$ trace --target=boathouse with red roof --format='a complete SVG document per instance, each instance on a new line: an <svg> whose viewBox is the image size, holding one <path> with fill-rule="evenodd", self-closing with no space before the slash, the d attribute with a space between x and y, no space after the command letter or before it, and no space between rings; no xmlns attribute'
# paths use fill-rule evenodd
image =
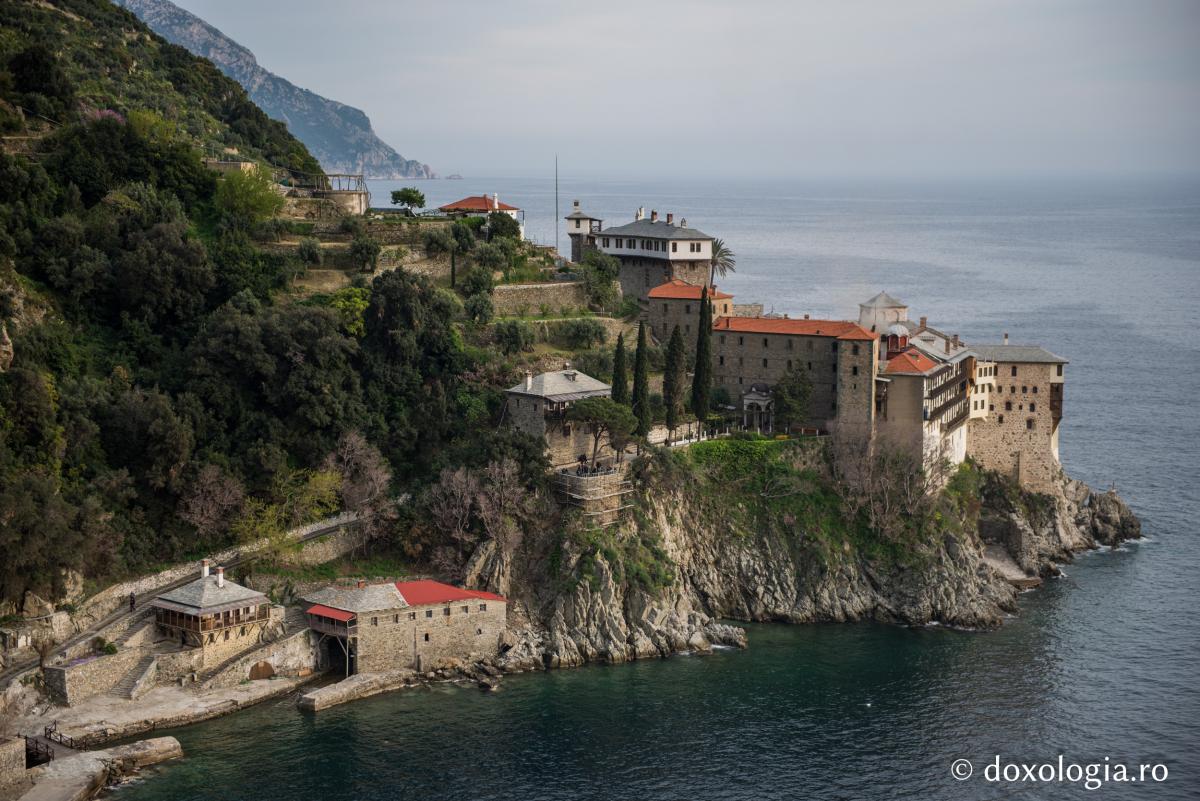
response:
<svg viewBox="0 0 1200 801"><path fill-rule="evenodd" d="M355 585L328 587L305 596L308 625L318 636L323 662L346 675L380 672L403 668L426 671L453 660L467 661L497 656L506 622L507 600L498 594L464 588L426 579L372 584L360 580Z"/></svg>

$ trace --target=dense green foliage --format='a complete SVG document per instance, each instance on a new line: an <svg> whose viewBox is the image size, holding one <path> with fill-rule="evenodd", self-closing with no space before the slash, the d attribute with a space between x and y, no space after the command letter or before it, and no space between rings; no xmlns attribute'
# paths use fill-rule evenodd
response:
<svg viewBox="0 0 1200 801"><path fill-rule="evenodd" d="M496 426L509 376L493 353L464 347L459 328L464 306L455 295L403 270L299 303L280 302L278 292L301 267L298 260L265 252L254 243L265 210L237 179L217 178L203 166L191 124L269 160L305 151L207 65L152 38L132 19L103 2L57 2L82 22L38 4L0 5L6 65L35 33L87 67L135 57L139 67L106 68L79 84L80 66L59 61L71 87L52 74L41 85L0 72L0 91L9 99L28 95L123 103L120 114L90 114L72 106L65 124L43 139L36 159L0 155L0 316L12 337L16 357L0 381L0 599L18 599L27 591L54 597L71 569L98 580L207 552L242 538L266 536L331 509L365 503L364 475L396 492L414 491L445 468L512 462L526 478L545 469L538 441ZM88 36L106 46L76 53Z"/></svg>
<svg viewBox="0 0 1200 801"><path fill-rule="evenodd" d="M668 344L667 353L663 376L663 399L665 423L669 431L673 431L679 424L683 410L684 390L686 379L686 350L679 325L674 325Z"/></svg>
<svg viewBox="0 0 1200 801"><path fill-rule="evenodd" d="M623 333L619 333L612 364L611 398L614 402L629 405L629 391L626 361L626 354Z"/></svg>
<svg viewBox="0 0 1200 801"><path fill-rule="evenodd" d="M10 78L1 82L3 98L60 123L70 122L77 113L108 109L120 115L149 111L162 117L188 140L209 149L236 148L241 155L305 173L320 173L320 166L303 145L288 133L285 124L272 120L250 101L242 86L219 71L211 62L197 57L155 35L133 15L104 0L57 0L42 3L0 2L0 60Z"/></svg>
<svg viewBox="0 0 1200 801"><path fill-rule="evenodd" d="M653 419L649 393L649 369L647 349L647 336L644 322L639 322L637 346L635 353L633 382L632 386L631 407L637 421L635 432L639 437L646 437L649 433Z"/></svg>
<svg viewBox="0 0 1200 801"><path fill-rule="evenodd" d="M417 209L424 208L426 204L426 200L424 194L414 187L406 187L401 189L392 191L390 197L392 205L398 205L408 209Z"/></svg>
<svg viewBox="0 0 1200 801"><path fill-rule="evenodd" d="M794 367L789 369L772 390L775 417L785 428L802 423L811 418L810 402L812 391L811 379L807 370L798 360Z"/></svg>

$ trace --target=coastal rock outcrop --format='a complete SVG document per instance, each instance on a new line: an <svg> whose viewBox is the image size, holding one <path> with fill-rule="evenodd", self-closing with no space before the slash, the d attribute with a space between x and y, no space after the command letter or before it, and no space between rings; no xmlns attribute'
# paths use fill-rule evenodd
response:
<svg viewBox="0 0 1200 801"><path fill-rule="evenodd" d="M627 523L614 539L637 537L639 529L657 531L673 577L666 585L651 589L628 579L605 554L559 542L556 567L526 574L496 562L502 558L493 549L474 564L489 563L491 575L513 575L511 592L529 619L510 632L497 665L510 671L573 666L592 661L619 662L686 651L707 651L715 645L746 646L745 631L720 620L805 623L871 620L908 625L941 624L970 629L994 628L1017 610L1018 586L985 558L985 549L1000 545L1028 576L1048 575L1077 552L1140 536L1140 522L1114 491L1098 493L1064 476L1054 495L1037 495L985 480L970 523L911 552L882 559L846 543L830 552L814 546L820 538L784 514L777 523L745 529L706 509L688 485L643 487L639 503L638 524ZM564 576L575 578L564 587Z"/></svg>

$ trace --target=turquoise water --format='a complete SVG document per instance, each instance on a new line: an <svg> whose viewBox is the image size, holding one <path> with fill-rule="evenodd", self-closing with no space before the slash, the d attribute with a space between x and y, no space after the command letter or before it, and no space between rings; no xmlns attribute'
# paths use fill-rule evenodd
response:
<svg viewBox="0 0 1200 801"><path fill-rule="evenodd" d="M1149 542L1084 556L1066 568L1067 577L1022 596L1022 614L999 631L984 633L877 626L750 626L749 650L509 677L497 694L452 686L398 693L307 716L285 701L175 732L189 756L118 792L121 799L463 799L1051 798L1068 797L1182 799L1200 797L1200 691L1197 687L1200 628L1196 615L1200 546L1196 539L1200 377L1196 331L1200 329L1200 187L1143 186L874 188L693 183L651 188L629 183L566 183L563 208L577 195L589 210L620 222L639 205L685 215L694 226L725 239L739 256L739 268L722 285L743 299L762 299L779 310L844 317L880 288L907 300L936 325L975 341L995 341L1007 329L1017 342L1040 342L1069 359L1062 454L1069 473L1100 487L1115 482L1143 519ZM988 761L1051 763L1061 754L1067 763L1165 763L1170 774L1162 784L1108 784L1093 792L1077 784L991 783L980 777ZM486 190L527 209L530 233L552 241L553 184L545 179L422 182L431 204ZM962 783L950 777L950 763L961 757L974 761L977 774Z"/></svg>

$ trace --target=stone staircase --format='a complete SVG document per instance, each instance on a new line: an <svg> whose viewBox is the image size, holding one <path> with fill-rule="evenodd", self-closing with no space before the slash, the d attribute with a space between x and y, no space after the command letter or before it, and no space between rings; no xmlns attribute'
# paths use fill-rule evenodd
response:
<svg viewBox="0 0 1200 801"><path fill-rule="evenodd" d="M132 700L148 688L143 680L149 671L156 668L155 662L157 657L153 654L148 654L141 658L135 666L115 685L109 690L107 694L120 698Z"/></svg>

